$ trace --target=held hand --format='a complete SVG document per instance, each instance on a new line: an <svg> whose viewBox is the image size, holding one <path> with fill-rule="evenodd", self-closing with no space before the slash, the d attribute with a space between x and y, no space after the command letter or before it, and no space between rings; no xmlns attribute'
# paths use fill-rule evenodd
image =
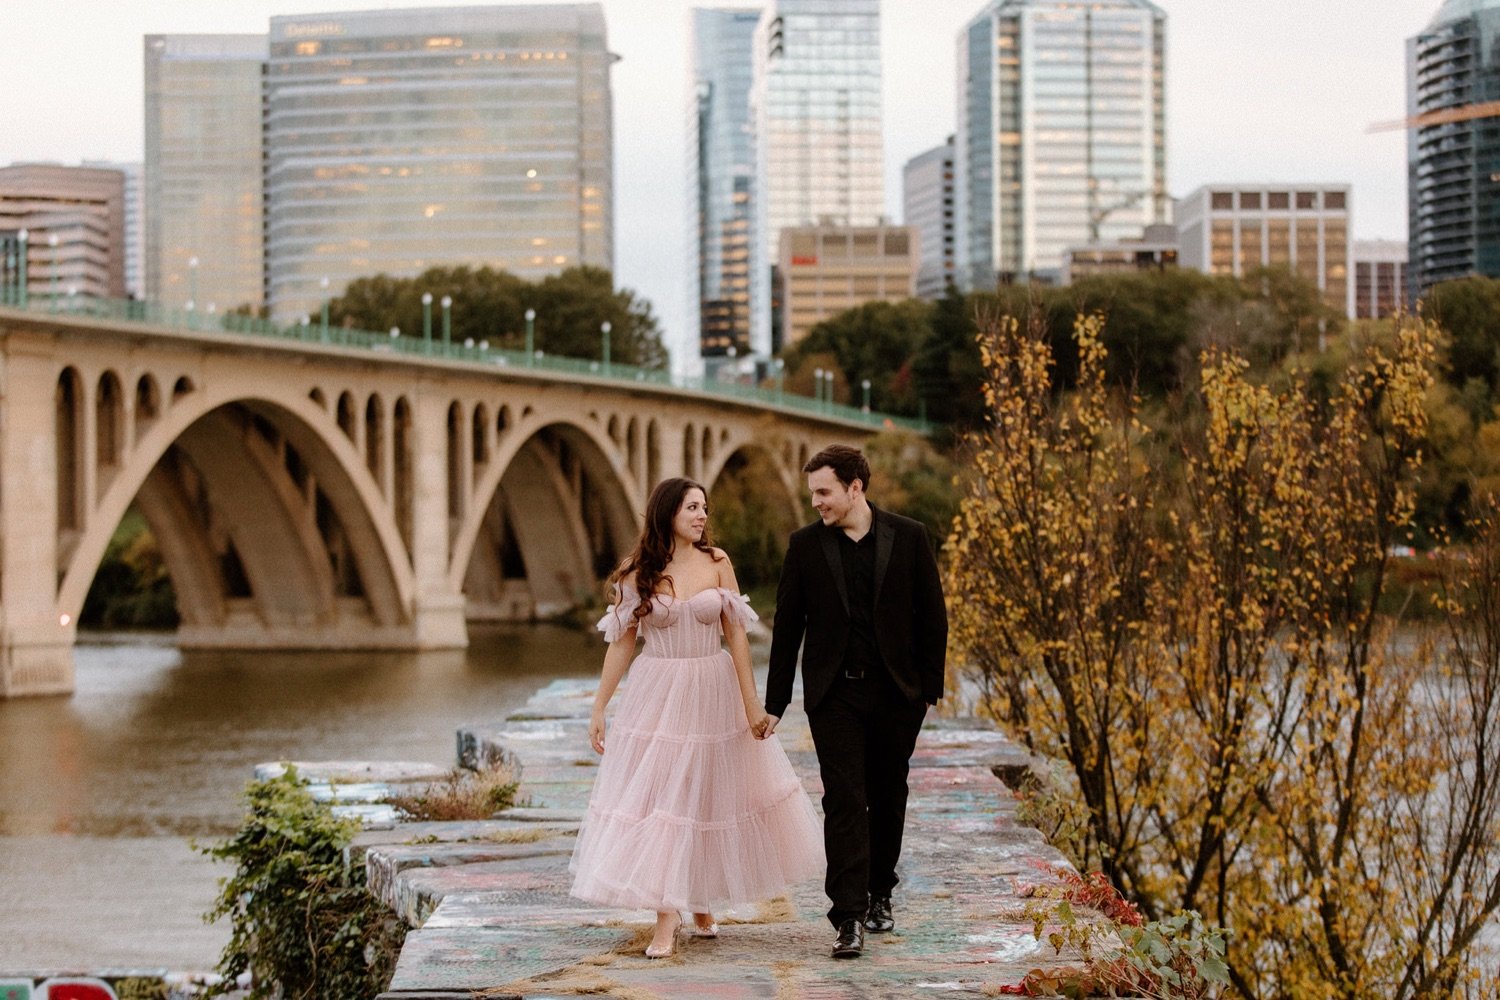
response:
<svg viewBox="0 0 1500 1000"><path fill-rule="evenodd" d="M765 739L764 732L768 716L758 705L747 709L747 718L751 734L757 740Z"/></svg>
<svg viewBox="0 0 1500 1000"><path fill-rule="evenodd" d="M603 712L595 711L591 717L589 728L589 740L596 753L603 754L604 750L605 722Z"/></svg>
<svg viewBox="0 0 1500 1000"><path fill-rule="evenodd" d="M771 714L765 714L763 717L764 723L761 734L756 738L763 739L768 738L775 733L776 728L781 718Z"/></svg>

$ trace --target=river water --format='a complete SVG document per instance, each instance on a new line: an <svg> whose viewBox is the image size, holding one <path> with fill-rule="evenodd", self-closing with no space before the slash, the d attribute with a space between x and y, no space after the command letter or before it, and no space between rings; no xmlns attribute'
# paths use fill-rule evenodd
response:
<svg viewBox="0 0 1500 1000"><path fill-rule="evenodd" d="M195 853L189 840L212 841L238 828L241 792L257 762L282 759L386 759L452 764L457 727L501 718L553 678L597 674L604 647L594 635L550 626L473 629L468 651L439 653L184 653L164 641L129 639L81 644L76 651L77 689L73 697L0 701L0 971L159 968L182 972L210 971L228 936L228 927L202 924L226 868Z"/></svg>

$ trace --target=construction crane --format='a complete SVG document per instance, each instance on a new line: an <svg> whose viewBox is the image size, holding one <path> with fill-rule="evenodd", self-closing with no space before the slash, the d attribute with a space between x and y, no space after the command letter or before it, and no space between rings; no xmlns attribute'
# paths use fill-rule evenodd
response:
<svg viewBox="0 0 1500 1000"><path fill-rule="evenodd" d="M1367 133L1405 130L1492 117L1500 117L1500 101L1487 102L1440 109L1405 119L1374 123L1367 127Z"/></svg>

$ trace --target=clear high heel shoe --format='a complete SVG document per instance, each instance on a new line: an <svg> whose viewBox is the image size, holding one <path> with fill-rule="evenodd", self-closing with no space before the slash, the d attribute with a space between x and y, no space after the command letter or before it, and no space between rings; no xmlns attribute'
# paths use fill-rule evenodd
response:
<svg viewBox="0 0 1500 1000"><path fill-rule="evenodd" d="M694 937L701 938L717 938L719 933L719 929L716 921L711 921L709 925L705 927L699 924L696 919L700 915L695 913L691 932ZM711 913L706 915L711 917Z"/></svg>
<svg viewBox="0 0 1500 1000"><path fill-rule="evenodd" d="M667 944L663 947L659 947L653 944L646 947L644 953L647 958L654 959L662 959L670 957L675 953L676 939L682 925L682 920L679 914L673 927L672 934Z"/></svg>

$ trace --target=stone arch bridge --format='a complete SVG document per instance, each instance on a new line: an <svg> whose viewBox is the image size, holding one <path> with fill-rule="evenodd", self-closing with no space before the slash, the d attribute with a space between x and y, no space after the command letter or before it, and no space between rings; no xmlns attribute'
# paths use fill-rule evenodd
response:
<svg viewBox="0 0 1500 1000"><path fill-rule="evenodd" d="M468 621L529 619L595 597L599 581L633 542L650 487L665 476L688 475L711 485L727 467L759 451L776 471L775 489L805 518L799 469L810 452L833 440L862 441L884 421L858 411L767 392L685 386L636 369L428 344L402 344L305 326L289 332L221 317L213 330L194 328L193 317L98 316L0 307L0 697L69 692L73 688L72 649L79 613L110 539L132 504L146 517L179 595L180 641L186 647L435 649L465 646Z"/></svg>

